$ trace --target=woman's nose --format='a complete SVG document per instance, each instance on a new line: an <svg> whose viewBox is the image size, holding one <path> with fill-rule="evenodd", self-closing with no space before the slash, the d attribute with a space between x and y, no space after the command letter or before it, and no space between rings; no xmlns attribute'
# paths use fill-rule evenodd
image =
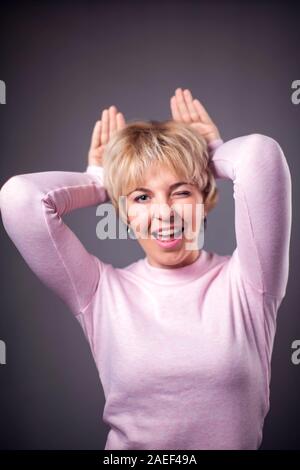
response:
<svg viewBox="0 0 300 470"><path fill-rule="evenodd" d="M152 210L152 219L155 218L162 221L165 221L166 223L175 221L174 220L174 216L175 216L174 210L170 203L163 201L162 201L158 203L154 203L151 208Z"/></svg>

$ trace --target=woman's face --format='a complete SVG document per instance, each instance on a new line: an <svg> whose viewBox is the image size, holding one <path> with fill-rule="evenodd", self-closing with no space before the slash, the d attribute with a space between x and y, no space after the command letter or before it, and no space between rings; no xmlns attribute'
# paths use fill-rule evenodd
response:
<svg viewBox="0 0 300 470"><path fill-rule="evenodd" d="M183 181L166 167L156 163L147 169L142 187L136 188L126 195L127 215L131 230L145 252L150 264L157 267L181 267L191 263L198 258L200 250L198 236L201 225L206 214L202 194L196 185ZM164 235L166 241L160 239Z"/></svg>

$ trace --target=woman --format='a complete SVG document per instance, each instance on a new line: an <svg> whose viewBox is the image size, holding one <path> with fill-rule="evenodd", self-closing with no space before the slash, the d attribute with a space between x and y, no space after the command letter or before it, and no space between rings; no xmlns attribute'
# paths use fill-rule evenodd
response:
<svg viewBox="0 0 300 470"><path fill-rule="evenodd" d="M269 409L270 364L278 309L285 294L288 277L291 218L291 182L289 169L281 147L274 139L260 134L251 134L223 142L217 128L201 103L193 98L189 90L178 88L171 100L172 121L125 124L124 116L114 107L104 110L94 129L86 172L50 172L16 175L8 180L1 189L1 211L5 229L28 264L40 279L64 300L81 325L89 342L102 382L106 400L103 419L110 427L105 449L256 449L260 446L264 419ZM62 216L72 210L105 202L109 198L144 250L146 256L124 268L115 268L87 252L77 237L62 221ZM216 177L232 180L235 206L235 226L237 246L231 255L223 256L205 250L194 243L203 226L204 218L217 201ZM202 214L201 223L196 223L199 206ZM184 207L192 208L186 219Z"/></svg>

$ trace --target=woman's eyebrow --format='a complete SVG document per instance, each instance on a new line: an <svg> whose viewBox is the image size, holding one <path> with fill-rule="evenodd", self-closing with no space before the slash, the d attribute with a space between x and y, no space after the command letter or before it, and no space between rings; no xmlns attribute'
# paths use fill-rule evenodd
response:
<svg viewBox="0 0 300 470"><path fill-rule="evenodd" d="M169 186L171 187L168 188L172 189L176 189L175 188L185 184L189 184L190 183L183 181L179 181L181 182L177 182ZM133 192L138 191L151 192L151 190L147 188L141 187L137 187L139 188L136 188L127 195L129 195Z"/></svg>

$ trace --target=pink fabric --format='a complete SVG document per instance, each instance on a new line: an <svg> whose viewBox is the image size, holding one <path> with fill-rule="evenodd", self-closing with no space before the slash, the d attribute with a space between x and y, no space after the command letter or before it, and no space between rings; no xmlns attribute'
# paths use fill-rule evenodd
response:
<svg viewBox="0 0 300 470"><path fill-rule="evenodd" d="M103 183L102 169L90 167L84 172L53 171L12 176L2 187L0 194L2 220L7 233L34 273L62 299L77 318L88 340L102 382L106 400L103 419L110 427L105 449L257 449L261 443L263 423L269 408L270 363L278 309L285 294L288 277L291 222L291 180L288 165L281 148L273 138L259 134L250 134L223 143L220 139L210 144L211 164L216 177L232 180L235 206L235 229L237 246L232 254L225 256L202 249L200 257L193 264L175 269L153 268L145 257L121 269L105 263L87 251L77 237L63 221L62 217L72 210L102 203L108 199Z"/></svg>

